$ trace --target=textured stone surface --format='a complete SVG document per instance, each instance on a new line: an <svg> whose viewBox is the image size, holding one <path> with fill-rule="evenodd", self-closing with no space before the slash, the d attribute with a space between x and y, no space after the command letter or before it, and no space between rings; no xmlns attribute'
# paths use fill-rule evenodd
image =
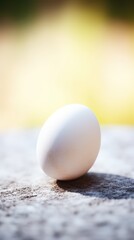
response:
<svg viewBox="0 0 134 240"><path fill-rule="evenodd" d="M22 239L26 240L43 239L62 239L66 240L70 239L87 240L85 239L96 240L125 240L134 239L134 128L124 127L106 127L102 129L102 144L99 156L95 164L89 173L77 180L66 182L56 181L44 175L38 165L36 159L35 150L38 130L29 130L18 132L14 131L0 134L0 240L11 240Z"/></svg>

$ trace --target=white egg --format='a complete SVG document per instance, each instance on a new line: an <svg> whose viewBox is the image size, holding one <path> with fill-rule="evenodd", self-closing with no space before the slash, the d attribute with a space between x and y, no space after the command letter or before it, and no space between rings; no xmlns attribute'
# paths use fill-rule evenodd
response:
<svg viewBox="0 0 134 240"><path fill-rule="evenodd" d="M37 157L44 172L49 176L56 179L63 180L69 180L77 178L81 176L87 172L91 167L96 159L100 148L100 143L101 137L99 124L93 112L87 107L83 105L77 104L71 104L63 107L56 111L45 123L39 134L37 145Z"/></svg>

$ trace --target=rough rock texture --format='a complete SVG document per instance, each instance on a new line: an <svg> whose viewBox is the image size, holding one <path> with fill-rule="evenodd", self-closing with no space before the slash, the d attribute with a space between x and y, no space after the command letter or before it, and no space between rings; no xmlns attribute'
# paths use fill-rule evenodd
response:
<svg viewBox="0 0 134 240"><path fill-rule="evenodd" d="M71 239L84 240L88 239L93 240L130 240L134 240L134 128L124 127L106 127L102 129L102 144L99 156L95 164L89 173L77 180L68 182L56 181L47 177L40 169L37 163L35 154L36 142L38 134L38 130L28 130L19 132L15 131L0 134L0 240L12 240L21 239L25 240L60 239L66 240Z"/></svg>

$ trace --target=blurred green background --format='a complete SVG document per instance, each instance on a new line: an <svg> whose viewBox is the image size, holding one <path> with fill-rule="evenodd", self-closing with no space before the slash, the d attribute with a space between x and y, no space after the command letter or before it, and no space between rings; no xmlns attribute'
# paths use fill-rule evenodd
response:
<svg viewBox="0 0 134 240"><path fill-rule="evenodd" d="M41 125L47 117L54 111L65 104L76 103L81 103L90 107L96 114L101 124L134 124L134 5L133 1L106 0L94 1L50 1L36 0L12 1L2 0L0 3L0 129L32 127Z"/></svg>

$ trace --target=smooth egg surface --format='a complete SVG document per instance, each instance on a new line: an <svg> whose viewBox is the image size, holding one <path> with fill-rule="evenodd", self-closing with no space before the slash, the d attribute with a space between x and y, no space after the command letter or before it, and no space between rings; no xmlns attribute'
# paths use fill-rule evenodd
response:
<svg viewBox="0 0 134 240"><path fill-rule="evenodd" d="M90 169L97 157L100 147L101 136L99 124L93 112L87 107L83 105L79 104L71 104L63 107L58 110L50 116L43 126L40 132L37 143L37 157L40 163L41 167L46 174L51 177L60 180L69 180L77 178L84 174Z"/></svg>

